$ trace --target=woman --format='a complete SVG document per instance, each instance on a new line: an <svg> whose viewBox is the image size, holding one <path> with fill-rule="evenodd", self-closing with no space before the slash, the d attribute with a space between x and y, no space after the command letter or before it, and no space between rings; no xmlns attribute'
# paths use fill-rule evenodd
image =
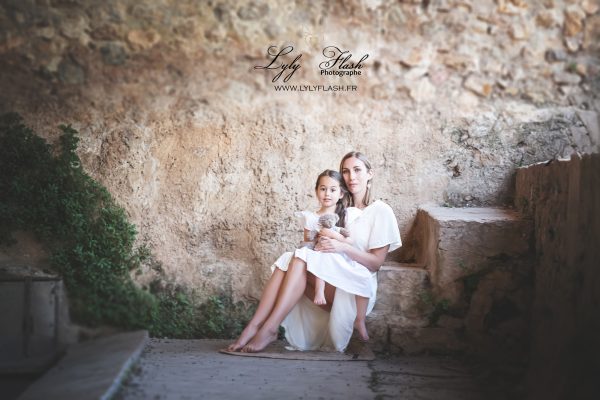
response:
<svg viewBox="0 0 600 400"><path fill-rule="evenodd" d="M344 156L340 164L340 171L350 194L350 205L363 210L361 216L348 226L355 245L349 244L322 236L314 251L299 251L285 254L277 260L273 274L267 283L255 314L238 339L228 347L228 351L259 352L276 339L279 326L283 325L286 331L286 338L291 345L301 350L312 350L330 346L342 352L349 342L355 324L356 308L353 295L339 288L327 287L325 292L327 303L332 306L328 312L310 301L314 296L314 274L319 275L323 264L330 265L350 259L372 271L372 294L369 301L368 312L373 308L377 283L375 274L383 263L388 252L400 247L401 241L396 219L390 207L381 201L371 202L371 184L373 173L370 162L363 153L351 152ZM348 257L338 257L342 253Z"/></svg>

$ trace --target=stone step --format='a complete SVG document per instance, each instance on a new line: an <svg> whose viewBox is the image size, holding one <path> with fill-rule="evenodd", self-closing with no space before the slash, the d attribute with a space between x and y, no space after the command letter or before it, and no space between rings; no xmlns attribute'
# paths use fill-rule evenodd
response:
<svg viewBox="0 0 600 400"><path fill-rule="evenodd" d="M23 392L17 400L58 399L67 400L108 399L113 398L121 384L141 354L148 340L148 331L142 331L125 332L71 345L68 349L66 355L52 368L43 375Z"/></svg>
<svg viewBox="0 0 600 400"><path fill-rule="evenodd" d="M400 352L407 354L416 354L432 350L442 353L453 352L464 350L465 344L458 333L464 326L464 320L444 315L436 316L432 319L436 312L436 306L432 295L429 274L424 264L391 262L387 261L380 269L378 275L378 285L377 302L367 321L370 335L374 340L371 342L374 350Z"/></svg>
<svg viewBox="0 0 600 400"><path fill-rule="evenodd" d="M438 300L445 299L452 305L459 304L470 297L482 277L497 269L518 269L529 269L531 264L521 262L531 253L533 223L513 210L498 208L453 208L425 205L419 208L415 223L415 237L417 249L416 262L425 265L430 276L433 293ZM499 284L510 286L511 273L506 276L498 276L497 279L507 281Z"/></svg>
<svg viewBox="0 0 600 400"><path fill-rule="evenodd" d="M423 265L387 261L380 269L378 273L378 280L377 301L373 310L367 319L367 323L370 334L380 344L384 344L390 340L390 336L408 328L421 327L428 324L428 306L424 301L429 291L429 276Z"/></svg>
<svg viewBox="0 0 600 400"><path fill-rule="evenodd" d="M428 274L423 265L417 264L410 264L387 261L380 269L378 273L378 283L377 302L373 311L377 312L393 314L401 314L408 318L417 318L422 315L421 304L421 298L423 293L428 290L429 280Z"/></svg>

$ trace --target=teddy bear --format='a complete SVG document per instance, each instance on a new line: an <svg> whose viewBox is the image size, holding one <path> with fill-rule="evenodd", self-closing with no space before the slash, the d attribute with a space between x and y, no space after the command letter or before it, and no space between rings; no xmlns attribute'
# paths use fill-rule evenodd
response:
<svg viewBox="0 0 600 400"><path fill-rule="evenodd" d="M334 225L338 222L339 218L338 214L325 214L320 216L318 220L318 225L319 229L317 230L314 229L310 231L308 237L310 241L305 243L305 247L306 246L313 249L316 243L320 228L326 228L331 229L339 233L345 237L349 237L350 235L349 231L345 228Z"/></svg>

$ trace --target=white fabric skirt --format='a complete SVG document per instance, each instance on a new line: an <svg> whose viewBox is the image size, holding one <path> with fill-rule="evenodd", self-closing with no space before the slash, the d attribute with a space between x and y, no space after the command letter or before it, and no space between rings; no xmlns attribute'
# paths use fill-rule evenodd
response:
<svg viewBox="0 0 600 400"><path fill-rule="evenodd" d="M323 265L319 266L312 265L315 260L323 261L330 269L339 268L337 257L343 257L347 262L348 258L342 255L333 253L320 253L307 249L300 249L293 253L289 252L285 253L273 264L272 269L279 268L285 272L294 255L306 261L308 270L336 287L334 299L330 313L317 306L304 295L282 322L287 340L291 346L299 350L336 350L341 352L345 350L352 335L356 311L355 294L349 292L342 288L341 283L355 291L368 294L369 300L368 313L370 313L375 303L375 295L377 287L376 274L372 273L362 266L357 266L368 272L369 276L365 279L361 272L356 272L356 276L363 280L367 280L366 284L355 283L348 285L352 273L346 274L344 279L330 278L341 285L338 286L327 279L331 274L322 274ZM316 257L309 253L326 254L333 257L326 261L327 257Z"/></svg>
<svg viewBox="0 0 600 400"><path fill-rule="evenodd" d="M372 278L373 274L365 267L351 259L345 255L338 253L323 253L305 247L295 250L293 256L301 259L307 263L307 270L319 278L337 288L353 294L369 298L374 295L372 284ZM275 266L280 269L286 271L292 257L292 253L286 252L275 261Z"/></svg>

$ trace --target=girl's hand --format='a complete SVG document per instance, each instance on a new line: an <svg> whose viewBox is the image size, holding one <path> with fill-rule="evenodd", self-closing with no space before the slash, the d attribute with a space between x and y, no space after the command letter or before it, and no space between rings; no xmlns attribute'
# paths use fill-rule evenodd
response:
<svg viewBox="0 0 600 400"><path fill-rule="evenodd" d="M321 228L318 234L322 236L320 237L327 237L338 241L345 242L345 237L333 229L325 228Z"/></svg>
<svg viewBox="0 0 600 400"><path fill-rule="evenodd" d="M326 253L343 253L345 249L346 244L337 240L329 238L325 236L321 236L315 247L315 250Z"/></svg>
<svg viewBox="0 0 600 400"><path fill-rule="evenodd" d="M335 234L338 233L333 230L328 228L321 228L319 231L319 235L322 237L335 238Z"/></svg>

